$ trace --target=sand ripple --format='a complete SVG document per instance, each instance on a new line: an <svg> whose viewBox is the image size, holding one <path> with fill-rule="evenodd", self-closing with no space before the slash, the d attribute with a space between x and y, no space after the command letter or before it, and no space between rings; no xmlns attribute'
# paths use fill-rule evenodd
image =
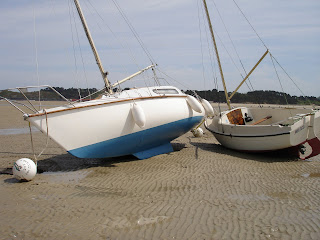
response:
<svg viewBox="0 0 320 240"><path fill-rule="evenodd" d="M133 157L128 157L100 160L82 160L74 158L62 151L59 147L52 143L46 153L39 162L41 169L50 173L38 174L33 182L19 183L5 171L18 158L22 156L11 143L17 143L21 138L26 140L26 144L19 147L20 152L30 153L26 135L18 135L2 136L2 141L7 147L0 146L3 172L0 176L1 180L0 189L1 193L0 204L0 234L5 239L320 239L320 158L315 158L310 161L296 161L285 156L253 155L235 152L222 147L209 135L199 139L188 133L175 141L175 152L158 156L144 160L138 160ZM36 142L40 147L43 142L42 135L36 135Z"/></svg>

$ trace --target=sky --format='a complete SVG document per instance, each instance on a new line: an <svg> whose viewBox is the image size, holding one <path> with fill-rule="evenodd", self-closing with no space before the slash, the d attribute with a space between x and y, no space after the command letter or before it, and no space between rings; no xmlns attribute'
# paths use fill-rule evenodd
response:
<svg viewBox="0 0 320 240"><path fill-rule="evenodd" d="M104 67L109 74L109 80L114 83L153 63L158 64L159 71L157 75L161 83L174 85L181 89L206 90L218 89L223 90L212 44L203 10L202 1L198 0L118 0L119 5L142 42L141 46L115 6L113 0L79 0ZM281 66L272 61L268 54L250 77L251 89L244 85L238 91L245 92L252 90L266 90L283 91L292 95L320 96L320 0L254 0L206 0L209 10L228 91L232 93L245 75L242 65L248 73L268 48L272 55ZM94 87L99 89L103 87L103 82L72 2L68 0L0 0L0 89L28 86L45 85L64 87ZM135 80L126 82L122 87L140 86L145 84L150 85L154 79L152 73L148 72ZM246 17L238 10L235 1ZM143 49L147 49L150 59Z"/></svg>

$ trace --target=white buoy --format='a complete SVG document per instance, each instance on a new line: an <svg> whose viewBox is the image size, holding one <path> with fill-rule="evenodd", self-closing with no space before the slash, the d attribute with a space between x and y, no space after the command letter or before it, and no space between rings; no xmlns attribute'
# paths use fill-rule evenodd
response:
<svg viewBox="0 0 320 240"><path fill-rule="evenodd" d="M206 116L211 117L215 116L214 115L214 110L210 103L205 99L202 99L201 102L205 110Z"/></svg>
<svg viewBox="0 0 320 240"><path fill-rule="evenodd" d="M198 100L192 96L188 95L187 96L187 102L193 110L199 113L202 113L202 106Z"/></svg>
<svg viewBox="0 0 320 240"><path fill-rule="evenodd" d="M198 127L200 128L193 129L192 132L195 138L196 137L202 137L204 132L203 132L202 128Z"/></svg>
<svg viewBox="0 0 320 240"><path fill-rule="evenodd" d="M31 159L25 158L21 158L15 162L12 171L13 169L13 174L17 179L21 180L25 180L29 181L33 179L35 176L37 172L37 167L35 163Z"/></svg>
<svg viewBox="0 0 320 240"><path fill-rule="evenodd" d="M132 108L132 112L135 123L141 128L143 128L144 127L146 122L146 118L143 110L141 106L135 103L134 104Z"/></svg>

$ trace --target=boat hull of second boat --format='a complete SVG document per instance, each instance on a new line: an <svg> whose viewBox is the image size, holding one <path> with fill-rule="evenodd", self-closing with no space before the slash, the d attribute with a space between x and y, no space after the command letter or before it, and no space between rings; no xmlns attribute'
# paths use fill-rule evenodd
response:
<svg viewBox="0 0 320 240"><path fill-rule="evenodd" d="M313 112L307 109L293 109L281 108L275 109L262 108L264 109L254 108L250 109L245 107L236 108L229 111L225 111L221 115L206 119L205 126L209 131L213 133L217 140L224 146L228 148L240 151L253 152L262 152L279 150L297 146L306 142L310 135L310 131L314 132L315 137L320 135L320 129L316 127L320 125L320 111L315 111ZM232 119L231 113L236 111L240 112L240 116L238 120ZM256 125L254 124L261 120L265 120ZM310 121L313 114L314 121ZM246 119L250 119L250 122L246 122Z"/></svg>

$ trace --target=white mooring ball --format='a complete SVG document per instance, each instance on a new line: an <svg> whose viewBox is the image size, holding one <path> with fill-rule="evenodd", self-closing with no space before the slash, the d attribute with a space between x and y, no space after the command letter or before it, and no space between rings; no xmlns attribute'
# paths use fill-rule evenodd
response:
<svg viewBox="0 0 320 240"><path fill-rule="evenodd" d="M31 180L34 178L37 172L37 167L35 163L31 159L25 158L21 158L14 163L13 170L13 175L18 179L30 181Z"/></svg>
<svg viewBox="0 0 320 240"><path fill-rule="evenodd" d="M199 128L192 130L193 135L196 137L202 137L203 136L203 132L202 128L199 127Z"/></svg>

